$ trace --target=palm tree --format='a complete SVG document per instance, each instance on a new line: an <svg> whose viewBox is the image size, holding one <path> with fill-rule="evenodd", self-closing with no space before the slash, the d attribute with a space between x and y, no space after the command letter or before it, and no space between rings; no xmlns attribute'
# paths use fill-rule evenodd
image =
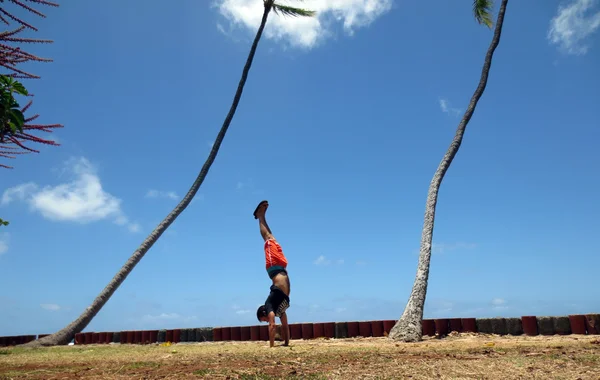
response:
<svg viewBox="0 0 600 380"><path fill-rule="evenodd" d="M171 212L151 233L131 256L109 283L96 298L90 306L86 308L78 318L61 330L51 335L27 344L32 347L41 346L64 345L71 341L77 333L82 331L102 308L146 253L189 204L199 189L216 157L221 144L232 120L241 97L256 50L266 24L268 16L271 10L284 16L297 16L310 17L314 16L316 12L298 8L292 7L275 3L275 0L263 0L264 8L262 19L249 53L241 78L230 109L218 134L208 157L191 187L183 199Z"/></svg>
<svg viewBox="0 0 600 380"><path fill-rule="evenodd" d="M436 207L439 189L442 181L460 147L466 128L486 87L493 56L495 50L499 44L507 4L508 0L502 0L492 41L486 54L480 80L462 119L459 124L453 140L438 167L429 186L421 242L420 252L416 276L410 297L400 319L388 334L391 339L409 342L421 341L422 336L422 324L423 312L427 290L430 265L432 242ZM473 7L475 18L480 24L484 24L491 28L492 24L491 13L493 6L493 0L474 0Z"/></svg>

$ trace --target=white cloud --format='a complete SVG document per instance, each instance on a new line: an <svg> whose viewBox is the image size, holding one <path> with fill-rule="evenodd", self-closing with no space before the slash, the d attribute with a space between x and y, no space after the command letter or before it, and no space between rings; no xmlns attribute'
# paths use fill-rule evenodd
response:
<svg viewBox="0 0 600 380"><path fill-rule="evenodd" d="M217 22L217 29L222 33L225 35L229 35L228 34L225 29L222 25L221 23ZM209 147L213 148L212 147L212 143L209 143Z"/></svg>
<svg viewBox="0 0 600 380"><path fill-rule="evenodd" d="M316 265L320 266L324 266L332 264L333 262L332 260L328 259L323 255L320 255L313 263ZM336 266L337 265L342 265L344 264L344 260L343 259L339 259L335 261Z"/></svg>
<svg viewBox="0 0 600 380"><path fill-rule="evenodd" d="M129 223L127 226L128 230L133 233L135 233L140 232L141 228L141 226L137 223Z"/></svg>
<svg viewBox="0 0 600 380"><path fill-rule="evenodd" d="M507 301L505 299L499 298L493 298L491 302L495 311L508 309Z"/></svg>
<svg viewBox="0 0 600 380"><path fill-rule="evenodd" d="M271 13L264 33L265 37L277 41L286 42L293 46L305 48L311 48L315 46L325 38L332 35L334 27L341 25L348 36L353 34L356 29L367 26L391 9L393 0L318 0L288 1L284 0L279 3L316 11L317 15L313 17L284 17ZM234 25L242 26L253 35L260 24L263 12L263 0L216 0L215 4L219 9L220 13ZM225 33L223 26L217 23L217 28Z"/></svg>
<svg viewBox="0 0 600 380"><path fill-rule="evenodd" d="M507 303L506 302L504 299L500 298L494 298L492 301L492 305L497 306L501 306Z"/></svg>
<svg viewBox="0 0 600 380"><path fill-rule="evenodd" d="M558 46L560 50L569 54L580 55L587 53L589 46L588 40L597 30L600 26L600 10L594 10L594 6L598 4L598 0L572 0L567 4L563 4L559 6L556 16L551 21L547 36L550 43Z"/></svg>
<svg viewBox="0 0 600 380"><path fill-rule="evenodd" d="M451 107L450 102L446 99L441 98L439 101L440 109L445 113L452 114L456 116L460 115L461 110L459 108L455 108Z"/></svg>
<svg viewBox="0 0 600 380"><path fill-rule="evenodd" d="M356 260L356 265L359 266L365 266L366 264L366 262L362 260L358 260L357 262Z"/></svg>
<svg viewBox="0 0 600 380"><path fill-rule="evenodd" d="M121 200L105 191L102 186L100 179L95 169L85 157L70 159L65 166L65 171L71 174L71 181L54 186L47 186L41 188L33 182L19 185L4 191L0 205L7 205L15 200L24 201L29 204L31 210L39 212L47 220L75 222L83 224L108 219L112 219L116 224L126 226L131 230L135 230L140 227L132 224L121 210Z"/></svg>
<svg viewBox="0 0 600 380"><path fill-rule="evenodd" d="M242 192L240 191L254 195L260 195L264 192L263 191L262 189L256 187L253 179L249 177L249 179L242 181L240 181L236 182L235 186L236 190Z"/></svg>
<svg viewBox="0 0 600 380"><path fill-rule="evenodd" d="M440 254L445 253L450 251L461 250L473 249L477 247L477 245L473 243L464 243L461 242L457 243L432 243L432 253L436 253ZM416 253L419 253L418 249Z"/></svg>
<svg viewBox="0 0 600 380"><path fill-rule="evenodd" d="M197 193L196 194L190 203L191 204L195 203L197 201L199 202L204 201L205 198L203 194Z"/></svg>
<svg viewBox="0 0 600 380"><path fill-rule="evenodd" d="M425 310L427 313L429 315L437 317L448 317L453 314L457 314L453 311L459 309L455 303L451 300L435 298L433 298L426 301L425 306Z"/></svg>
<svg viewBox="0 0 600 380"><path fill-rule="evenodd" d="M2 205L7 205L12 202L16 200L25 200L25 198L36 190L37 190L37 185L33 183L25 183L5 190L2 196L0 203Z"/></svg>
<svg viewBox="0 0 600 380"><path fill-rule="evenodd" d="M328 260L325 258L326 257L322 255L318 257L314 262L315 265L326 265L330 264L330 260Z"/></svg>
<svg viewBox="0 0 600 380"><path fill-rule="evenodd" d="M146 198L166 198L170 199L175 200L179 199L179 197L175 192L171 191L161 191L153 189L150 189L146 194Z"/></svg>
<svg viewBox="0 0 600 380"><path fill-rule="evenodd" d="M8 247L9 235L8 233L2 233L4 234L0 234L0 256L8 251ZM1 228L6 228L4 227L3 227Z"/></svg>
<svg viewBox="0 0 600 380"><path fill-rule="evenodd" d="M162 313L158 315L146 315L142 318L152 320L156 319L167 320L179 319L181 317L179 314L175 313Z"/></svg>
<svg viewBox="0 0 600 380"><path fill-rule="evenodd" d="M177 313L160 313L162 314L154 315L148 314L143 316L141 320L148 322L158 324L172 321L183 322L192 321L198 318L195 316L190 316L186 317L181 315Z"/></svg>
<svg viewBox="0 0 600 380"><path fill-rule="evenodd" d="M61 308L59 305L55 304L40 304L40 307L43 309L50 311L57 311L61 309Z"/></svg>
<svg viewBox="0 0 600 380"><path fill-rule="evenodd" d="M242 309L241 307L236 304L235 303L232 307L236 314L241 315L245 314L250 313L251 310L246 309Z"/></svg>

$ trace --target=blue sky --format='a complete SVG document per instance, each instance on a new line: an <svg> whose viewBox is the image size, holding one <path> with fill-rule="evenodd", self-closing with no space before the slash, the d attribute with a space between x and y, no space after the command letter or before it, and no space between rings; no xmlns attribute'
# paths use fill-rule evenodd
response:
<svg viewBox="0 0 600 380"><path fill-rule="evenodd" d="M256 324L255 309L267 297L270 281L264 268L263 245L252 212L259 200L269 199L268 220L288 259L292 285L290 322L393 319L400 317L414 281L427 187L478 81L492 32L473 21L470 2L437 2L431 10L417 2L349 0L304 3L321 12L317 20L270 19L236 115L215 162L195 200L149 252L86 330L96 331ZM29 47L32 52L55 59L52 63L27 66L43 79L26 81L41 121L66 125L54 134L61 144L11 162L15 169L2 171L0 215L12 223L0 229L0 335L50 333L66 325L86 308L148 234L167 215L194 180L227 113L259 19L261 0L150 2L109 0L102 2L64 1L58 9L46 9L47 19L26 18L40 29L36 36L55 40L53 45ZM588 0L510 2L485 93L469 125L462 146L443 183L438 204L430 278L425 317L552 315L600 311L600 290L596 284L600 203L598 130L600 90L600 2Z"/></svg>

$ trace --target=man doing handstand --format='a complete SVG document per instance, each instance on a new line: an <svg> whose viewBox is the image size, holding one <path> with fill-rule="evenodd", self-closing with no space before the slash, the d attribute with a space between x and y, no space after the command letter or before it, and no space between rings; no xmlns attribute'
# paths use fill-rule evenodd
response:
<svg viewBox="0 0 600 380"><path fill-rule="evenodd" d="M266 221L265 216L268 205L268 201L261 201L254 212L254 216L259 222L260 232L264 241L264 247L266 263L266 270L272 282L270 289L270 293L264 304L257 309L257 317L260 322L269 322L269 333L270 347L274 347L274 341L276 330L275 317L279 317L281 321L281 333L285 346L289 345L289 339L290 335L287 318L286 311L289 307L289 303L290 283L287 271L287 260L284 255L281 247L273 235Z"/></svg>

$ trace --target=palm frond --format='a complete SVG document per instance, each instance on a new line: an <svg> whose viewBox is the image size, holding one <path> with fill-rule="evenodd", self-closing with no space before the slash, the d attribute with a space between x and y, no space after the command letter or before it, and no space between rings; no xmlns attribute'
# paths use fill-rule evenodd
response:
<svg viewBox="0 0 600 380"><path fill-rule="evenodd" d="M272 9L276 14L280 14L284 16L301 17L313 17L317 12L300 8L293 7L285 5L274 3Z"/></svg>
<svg viewBox="0 0 600 380"><path fill-rule="evenodd" d="M479 24L485 24L489 28L491 28L493 24L492 13L494 5L494 0L473 0L473 12L475 18Z"/></svg>

